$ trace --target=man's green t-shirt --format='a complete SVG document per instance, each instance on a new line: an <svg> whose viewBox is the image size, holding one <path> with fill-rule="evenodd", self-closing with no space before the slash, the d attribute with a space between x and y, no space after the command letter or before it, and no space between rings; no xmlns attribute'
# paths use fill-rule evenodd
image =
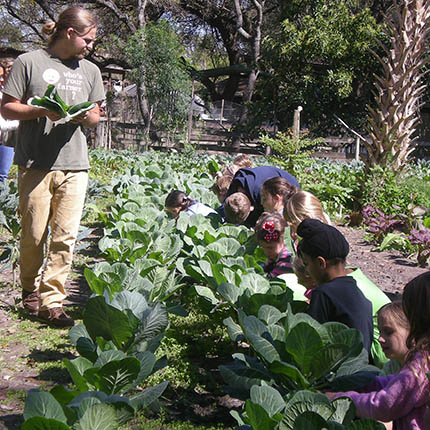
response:
<svg viewBox="0 0 430 430"><path fill-rule="evenodd" d="M87 101L100 102L105 98L103 83L100 72L97 66L87 60L62 60L52 56L44 49L23 54L15 60L11 73L3 92L25 104L30 97L37 96L42 97L49 84L54 84L59 94L67 105L73 105ZM20 166L48 170L87 170L89 166L88 154L86 138L81 125L63 120L52 122L47 117L37 119L20 121L15 150L15 163Z"/></svg>

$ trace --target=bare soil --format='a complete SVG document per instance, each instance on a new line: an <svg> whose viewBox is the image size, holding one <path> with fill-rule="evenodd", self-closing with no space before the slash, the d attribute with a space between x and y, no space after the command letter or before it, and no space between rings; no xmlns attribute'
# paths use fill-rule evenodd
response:
<svg viewBox="0 0 430 430"><path fill-rule="evenodd" d="M372 281L385 292L393 294L401 294L403 288L407 282L420 274L429 270L429 267L425 268L418 267L416 260L406 257L397 251L374 251L376 245L365 241L365 233L362 229L343 226L338 226L338 228L344 235L347 239L350 245L350 252L347 258L347 263L352 266L359 267L365 274Z"/></svg>
<svg viewBox="0 0 430 430"><path fill-rule="evenodd" d="M67 372L60 368L56 371L41 371L34 367L35 363L54 361L74 357L72 348L68 341L67 330L63 330L64 336L64 349L60 351L50 350L39 350L18 340L12 342L9 337L15 337L22 329L23 323L29 318L19 307L20 289L11 287L12 277L11 272L1 272L0 277L0 339L10 339L0 346L0 430L9 429L19 429L23 421L22 415L26 392L33 388L49 389L53 385L60 383L66 384L70 382ZM369 278L384 291L395 294L400 294L404 285L410 280L429 269L418 267L415 261L406 258L396 251L384 252L373 252L374 245L367 243L364 239L364 230L339 225L339 228L348 240L351 248L348 263L353 266L360 267ZM191 403L187 408L197 420L201 418L201 423L225 421L229 408L238 406L237 401L226 396L218 396L208 393L208 396L197 396L193 399L187 398ZM80 312L89 295L88 287L83 277L75 274L74 279L67 284L69 295L66 307L71 310L71 315L76 318L80 318ZM35 326L29 330L44 330L46 326L35 321Z"/></svg>

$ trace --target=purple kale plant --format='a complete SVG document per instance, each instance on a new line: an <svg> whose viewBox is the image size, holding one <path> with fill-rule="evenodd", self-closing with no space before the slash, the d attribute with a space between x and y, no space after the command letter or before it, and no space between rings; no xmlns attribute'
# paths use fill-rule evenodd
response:
<svg viewBox="0 0 430 430"><path fill-rule="evenodd" d="M428 259L430 258L430 228L424 227L419 228L421 229L412 229L410 233L409 239L411 244L417 246L418 250L417 260L420 267L426 267Z"/></svg>
<svg viewBox="0 0 430 430"><path fill-rule="evenodd" d="M388 233L395 232L404 232L407 227L408 216L401 214L387 215L379 209L369 205L362 208L363 223L368 226L368 231L372 234L374 239L377 243L381 243L383 239Z"/></svg>

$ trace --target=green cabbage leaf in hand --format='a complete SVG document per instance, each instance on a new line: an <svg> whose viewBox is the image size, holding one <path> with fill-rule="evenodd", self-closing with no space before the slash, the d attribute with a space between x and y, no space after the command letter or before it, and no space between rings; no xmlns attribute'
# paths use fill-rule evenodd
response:
<svg viewBox="0 0 430 430"><path fill-rule="evenodd" d="M61 118L65 118L69 120L94 108L97 105L94 103L89 101L70 106L65 103L61 98L57 91L56 86L52 85L48 85L47 89L43 97L34 96L27 101L27 104L34 107L43 108L54 112L60 115Z"/></svg>

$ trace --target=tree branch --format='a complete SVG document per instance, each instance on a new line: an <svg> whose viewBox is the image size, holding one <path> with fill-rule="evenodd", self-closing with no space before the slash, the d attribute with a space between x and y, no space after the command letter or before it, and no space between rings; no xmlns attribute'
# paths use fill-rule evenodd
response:
<svg viewBox="0 0 430 430"><path fill-rule="evenodd" d="M132 33L136 32L137 30L136 26L132 20L124 13L118 8L114 1L108 0L94 0L92 1L88 1L88 3L106 7L107 8L122 22L129 28Z"/></svg>
<svg viewBox="0 0 430 430"><path fill-rule="evenodd" d="M243 16L240 3L240 0L234 0L234 4L236 12L237 18L237 29L238 33L242 35L243 37L247 39L251 39L252 37L243 27Z"/></svg>

